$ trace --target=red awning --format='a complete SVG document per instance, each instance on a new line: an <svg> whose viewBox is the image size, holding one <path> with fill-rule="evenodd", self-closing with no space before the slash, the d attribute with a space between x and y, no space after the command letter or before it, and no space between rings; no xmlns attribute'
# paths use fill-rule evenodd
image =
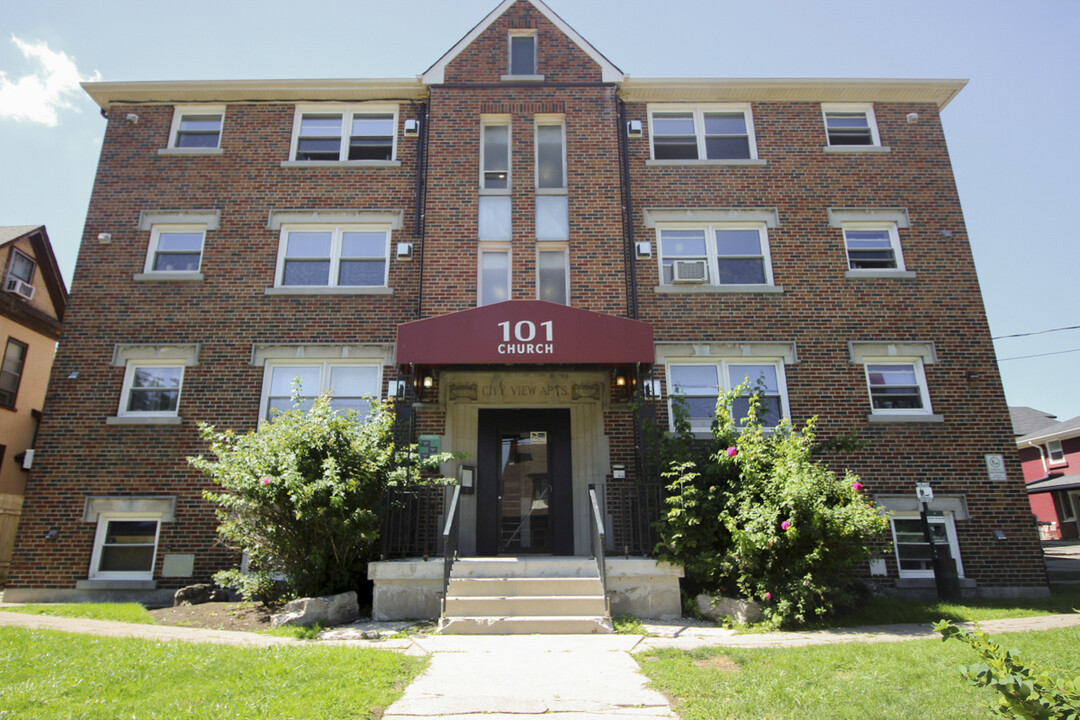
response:
<svg viewBox="0 0 1080 720"><path fill-rule="evenodd" d="M645 322L583 310L543 301L517 301L504 302L398 325L397 363L401 365L520 364L588 364L621 365L654 362L653 326Z"/></svg>

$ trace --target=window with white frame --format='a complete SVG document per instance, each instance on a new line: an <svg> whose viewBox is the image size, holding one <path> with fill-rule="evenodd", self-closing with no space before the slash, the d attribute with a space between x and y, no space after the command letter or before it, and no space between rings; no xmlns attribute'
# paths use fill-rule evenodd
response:
<svg viewBox="0 0 1080 720"><path fill-rule="evenodd" d="M122 417L171 417L177 415L184 374L184 362L178 361L128 360L126 367L118 414Z"/></svg>
<svg viewBox="0 0 1080 720"><path fill-rule="evenodd" d="M673 404L676 397L682 398L693 432L708 432L714 421L718 395L746 383L748 389L733 403L732 414L737 424L744 422L748 414L751 396L757 393L759 404L759 419L764 427L776 427L781 418L789 416L783 361L756 359L752 361L722 359L710 362L669 360L666 367L669 403ZM674 428L674 410L669 415Z"/></svg>
<svg viewBox="0 0 1080 720"><path fill-rule="evenodd" d="M206 225L154 225L151 230L149 246L145 266L145 273L198 272L200 268L206 229Z"/></svg>
<svg viewBox="0 0 1080 720"><path fill-rule="evenodd" d="M27 284L31 284L33 279L36 264L33 258L13 247L6 275L5 287L13 280L17 280Z"/></svg>
<svg viewBox="0 0 1080 720"><path fill-rule="evenodd" d="M299 409L306 410L310 408L315 398L324 392L329 392L331 406L340 412L354 411L364 418L368 415L372 401L380 396L382 366L371 362L310 360L312 361L280 361L268 362L265 366L260 417L264 420L272 420L275 414L294 409L294 390Z"/></svg>
<svg viewBox="0 0 1080 720"><path fill-rule="evenodd" d="M511 187L510 125L509 118L501 116L497 118L483 119L481 126L481 172L480 185L483 190L509 191Z"/></svg>
<svg viewBox="0 0 1080 720"><path fill-rule="evenodd" d="M282 225L275 287L327 287L331 288L386 287L388 278L388 256L390 244L390 227L383 225Z"/></svg>
<svg viewBox="0 0 1080 720"><path fill-rule="evenodd" d="M732 223L695 226L680 224L657 226L661 283L665 285L693 284L716 285L772 285L772 276L766 224L762 223Z"/></svg>
<svg viewBox="0 0 1080 720"><path fill-rule="evenodd" d="M649 107L650 132L652 140L652 159L657 160L687 161L702 160L727 160L732 161L756 159L756 147L751 110L749 104L719 104L694 107L682 105L655 105Z"/></svg>
<svg viewBox="0 0 1080 720"><path fill-rule="evenodd" d="M531 29L511 31L509 38L509 75L520 76L534 76L538 74L537 50L537 38L536 31Z"/></svg>
<svg viewBox="0 0 1080 720"><path fill-rule="evenodd" d="M89 574L90 579L137 579L150 580L153 576L161 519L160 514L100 513L98 521Z"/></svg>
<svg viewBox="0 0 1080 720"><path fill-rule="evenodd" d="M12 338L8 338L6 344L0 368L0 406L13 409L15 405L22 374L27 355L28 345Z"/></svg>
<svg viewBox="0 0 1080 720"><path fill-rule="evenodd" d="M888 358L865 358L864 365L873 414L932 414L929 394L923 368L922 358L912 358L908 359L887 357Z"/></svg>
<svg viewBox="0 0 1080 720"><path fill-rule="evenodd" d="M481 243L479 251L478 286L478 306L488 305L510 300L511 281L510 276L510 248L508 244L496 243Z"/></svg>
<svg viewBox="0 0 1080 720"><path fill-rule="evenodd" d="M175 108L168 147L173 149L196 150L211 150L219 148L222 131L225 106L179 106Z"/></svg>
<svg viewBox="0 0 1080 720"><path fill-rule="evenodd" d="M842 230L844 237L849 269L854 271L865 270L894 270L903 271L905 267L896 223L863 223L853 222L842 224Z"/></svg>
<svg viewBox="0 0 1080 720"><path fill-rule="evenodd" d="M926 540L921 518L917 512L907 512L901 511L891 513L891 520L896 557L901 578L930 578L934 576L931 549ZM964 577L956 534L953 512L945 511L941 514L927 517L931 536L940 556L955 559L959 576Z"/></svg>
<svg viewBox="0 0 1080 720"><path fill-rule="evenodd" d="M850 104L823 104L822 108L826 132L829 146L881 146L872 105Z"/></svg>
<svg viewBox="0 0 1080 720"><path fill-rule="evenodd" d="M562 116L537 116L535 131L536 189L540 190L557 191L567 189L565 127Z"/></svg>
<svg viewBox="0 0 1080 720"><path fill-rule="evenodd" d="M1065 463L1065 455L1063 449L1061 440L1052 440L1047 443L1046 448L1048 460L1052 465Z"/></svg>
<svg viewBox="0 0 1080 720"><path fill-rule="evenodd" d="M321 161L334 162L357 161L393 161L395 156L397 118L397 107L305 107L297 108L294 125L290 159L297 161Z"/></svg>

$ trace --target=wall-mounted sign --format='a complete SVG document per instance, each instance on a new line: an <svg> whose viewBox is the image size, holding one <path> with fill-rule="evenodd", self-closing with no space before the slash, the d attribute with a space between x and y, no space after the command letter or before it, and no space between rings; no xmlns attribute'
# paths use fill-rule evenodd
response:
<svg viewBox="0 0 1080 720"><path fill-rule="evenodd" d="M418 438L418 454L421 460L425 460L432 456L441 453L441 436L435 435L420 435Z"/></svg>
<svg viewBox="0 0 1080 720"><path fill-rule="evenodd" d="M999 482L1007 481L1007 475L1005 467L1003 454L985 454L985 462L989 480Z"/></svg>
<svg viewBox="0 0 1080 720"><path fill-rule="evenodd" d="M532 431L530 434L530 444L535 445L547 445L547 432L541 431Z"/></svg>
<svg viewBox="0 0 1080 720"><path fill-rule="evenodd" d="M922 503L928 503L932 502L934 498L933 491L929 483L916 483L916 493L918 501Z"/></svg>

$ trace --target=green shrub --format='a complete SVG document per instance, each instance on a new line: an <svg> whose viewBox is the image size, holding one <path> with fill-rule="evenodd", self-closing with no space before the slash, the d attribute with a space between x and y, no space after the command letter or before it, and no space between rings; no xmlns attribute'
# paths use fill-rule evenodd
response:
<svg viewBox="0 0 1080 720"><path fill-rule="evenodd" d="M200 432L216 459L189 457L189 462L212 479L222 491L205 491L204 496L218 507L219 534L225 545L248 554L250 572L226 571L216 574L215 580L248 596L272 597L276 578L284 577L287 595L316 596L356 589L377 551L386 486L420 482L417 469L432 468L453 457L445 453L420 462L414 447L396 451L392 438L393 414L389 408L376 402L366 418L333 410L328 395L321 396L305 412L297 406L248 433L218 432L212 425L200 424Z"/></svg>
<svg viewBox="0 0 1080 720"><path fill-rule="evenodd" d="M1024 718L1030 720L1080 720L1080 676L1069 678L1063 673L1028 666L1017 660L1017 651L1007 651L977 627L974 632L946 621L936 623L934 629L942 634L943 641L955 639L966 643L980 655L983 661L969 666L960 665L957 670L974 686L989 687L999 693L998 704L992 707L997 715L1008 718Z"/></svg>
<svg viewBox="0 0 1080 720"><path fill-rule="evenodd" d="M718 592L759 602L768 621L776 626L807 622L851 601L853 582L876 546L883 544L888 530L888 520L864 494L857 476L847 473L841 478L814 459L815 437L813 418L798 433L784 420L775 430L761 427L759 395L750 394L748 416L737 424L730 411L734 401L748 391L747 384L720 395L707 462L702 466L692 462L673 463L664 475L668 482L668 507L658 526L662 540L657 551L661 558L683 564L691 591Z"/></svg>

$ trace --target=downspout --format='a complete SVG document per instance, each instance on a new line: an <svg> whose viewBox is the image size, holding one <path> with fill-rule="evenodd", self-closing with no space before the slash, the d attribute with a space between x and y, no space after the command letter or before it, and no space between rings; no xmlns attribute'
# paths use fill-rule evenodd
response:
<svg viewBox="0 0 1080 720"><path fill-rule="evenodd" d="M413 236L417 246L418 277L416 319L423 318L422 303L423 294L424 246L426 211L426 181L428 165L428 125L430 121L429 102L425 102L420 105L420 136L418 146L418 150L415 192L414 224Z"/></svg>
<svg viewBox="0 0 1080 720"><path fill-rule="evenodd" d="M624 258L627 269L628 317L632 319L638 319L638 292L636 270L632 191L631 190L628 140L626 134L626 109L624 101L617 97L617 134L619 150L620 174L623 204L623 214L625 247Z"/></svg>

